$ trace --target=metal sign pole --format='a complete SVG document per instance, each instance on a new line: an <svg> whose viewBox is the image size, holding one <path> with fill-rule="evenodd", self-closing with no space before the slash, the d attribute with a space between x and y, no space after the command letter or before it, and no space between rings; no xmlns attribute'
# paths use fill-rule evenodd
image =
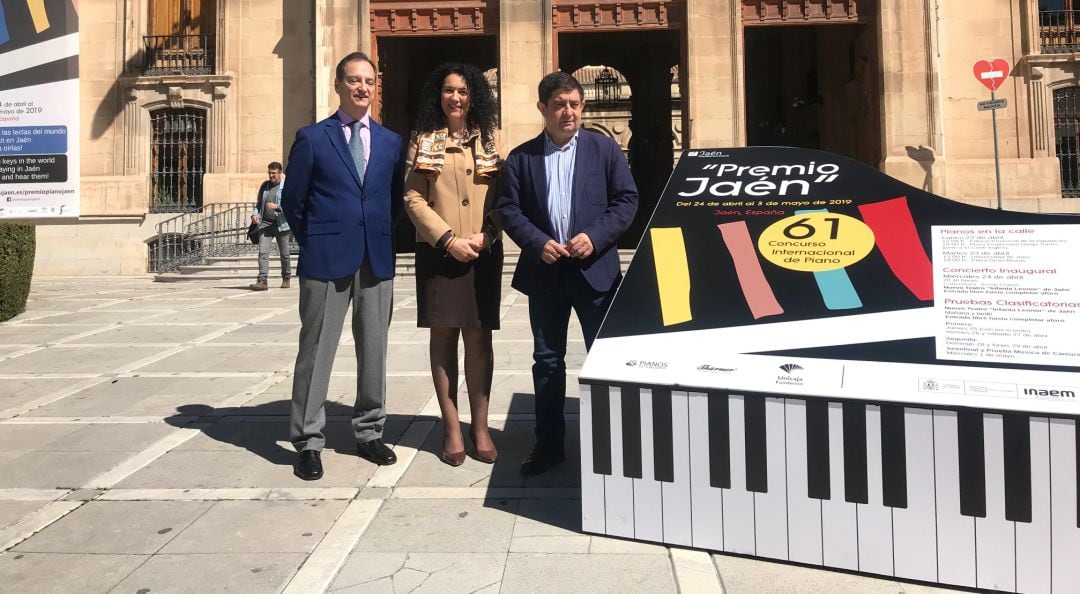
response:
<svg viewBox="0 0 1080 594"><path fill-rule="evenodd" d="M998 210L1002 210L1002 203L1001 180L999 156L997 122L996 113L997 109L991 109L993 128L994 153L997 195L997 206ZM991 101L995 100L995 93L992 89L991 94Z"/></svg>

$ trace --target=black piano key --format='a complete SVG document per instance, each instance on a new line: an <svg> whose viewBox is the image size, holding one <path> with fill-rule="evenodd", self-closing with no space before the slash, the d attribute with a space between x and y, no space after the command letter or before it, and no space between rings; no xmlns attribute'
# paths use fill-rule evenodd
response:
<svg viewBox="0 0 1080 594"><path fill-rule="evenodd" d="M882 462L883 504L888 507L899 508L908 508L907 495L906 442L904 408L897 405L882 405L881 410L881 444Z"/></svg>
<svg viewBox="0 0 1080 594"><path fill-rule="evenodd" d="M746 485L747 491L764 493L768 491L767 469L767 454L765 398L761 396L746 396L745 401L745 447L746 469Z"/></svg>
<svg viewBox="0 0 1080 594"><path fill-rule="evenodd" d="M809 400L806 405L807 466L808 492L808 497L826 500L830 499L831 495L829 444L828 405L825 400Z"/></svg>
<svg viewBox="0 0 1080 594"><path fill-rule="evenodd" d="M1032 519L1032 490L1030 428L1028 416L1015 414L1004 414L1003 419L1004 474L1005 515L1007 520L1030 523Z"/></svg>
<svg viewBox="0 0 1080 594"><path fill-rule="evenodd" d="M591 389L592 415L592 438L593 460L593 474L612 475L611 448L611 441L609 388L605 385L593 385Z"/></svg>
<svg viewBox="0 0 1080 594"><path fill-rule="evenodd" d="M843 412L843 433L845 493L845 502L866 504L869 502L868 497L866 422L865 404L846 402L842 404Z"/></svg>
<svg viewBox="0 0 1080 594"><path fill-rule="evenodd" d="M960 510L962 515L972 517L986 517L985 455L984 448L984 430L982 413L969 411L960 411L957 416L959 467L959 482Z"/></svg>
<svg viewBox="0 0 1080 594"><path fill-rule="evenodd" d="M727 393L709 393L708 398L708 422L710 473L710 485L715 488L731 488L730 456L729 399Z"/></svg>
<svg viewBox="0 0 1080 594"><path fill-rule="evenodd" d="M657 481L668 482L674 482L674 464L671 389L652 389L652 397L654 452L654 476Z"/></svg>
<svg viewBox="0 0 1080 594"><path fill-rule="evenodd" d="M642 478L641 425L640 390L636 387L625 387L621 389L623 464L623 474L629 478Z"/></svg>

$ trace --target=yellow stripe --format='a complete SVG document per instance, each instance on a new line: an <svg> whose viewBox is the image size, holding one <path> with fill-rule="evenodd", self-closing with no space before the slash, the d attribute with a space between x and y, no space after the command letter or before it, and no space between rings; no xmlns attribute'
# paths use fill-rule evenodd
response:
<svg viewBox="0 0 1080 594"><path fill-rule="evenodd" d="M37 33L41 33L50 27L50 25L43 0L27 0L27 2L35 28Z"/></svg>
<svg viewBox="0 0 1080 594"><path fill-rule="evenodd" d="M692 320L689 295L690 291L690 279L683 235L681 228L653 228L650 232L661 306L661 311L664 325L668 326Z"/></svg>

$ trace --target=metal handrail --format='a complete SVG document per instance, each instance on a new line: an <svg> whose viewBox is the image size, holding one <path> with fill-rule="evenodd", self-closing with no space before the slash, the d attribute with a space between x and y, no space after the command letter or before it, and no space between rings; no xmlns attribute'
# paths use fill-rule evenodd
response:
<svg viewBox="0 0 1080 594"><path fill-rule="evenodd" d="M1052 10L1050 11L1039 11L1040 51L1045 54L1071 53L1080 52L1080 10Z"/></svg>
<svg viewBox="0 0 1080 594"><path fill-rule="evenodd" d="M257 253L258 247L250 242L247 236L253 204L248 202L231 202L205 205L200 212L186 213L166 219L158 224L156 237L149 239L148 271L157 273L177 271L181 266L198 264L211 257L236 256ZM289 237L290 252L298 253L299 247L291 233Z"/></svg>
<svg viewBox="0 0 1080 594"><path fill-rule="evenodd" d="M143 76L150 76L174 74L187 75L207 75L215 73L215 35L144 35L144 43L146 59L142 72Z"/></svg>

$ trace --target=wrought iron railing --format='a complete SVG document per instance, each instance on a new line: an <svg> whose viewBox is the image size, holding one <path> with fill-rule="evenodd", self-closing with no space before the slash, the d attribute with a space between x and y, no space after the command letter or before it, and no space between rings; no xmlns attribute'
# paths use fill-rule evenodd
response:
<svg viewBox="0 0 1080 594"><path fill-rule="evenodd" d="M241 256L257 253L258 248L248 240L246 233L251 220L252 203L217 203L204 206L201 212L185 213L158 223L156 236L148 240L148 272L175 272L182 266L198 264L210 257ZM290 234L290 252L298 252L298 247Z"/></svg>
<svg viewBox="0 0 1080 594"><path fill-rule="evenodd" d="M1053 90L1056 156L1059 160L1063 197L1072 198L1080 197L1080 137L1080 87L1073 86Z"/></svg>
<svg viewBox="0 0 1080 594"><path fill-rule="evenodd" d="M206 75L215 73L215 35L156 35L154 36L144 36L144 43L146 60L141 73L146 76L169 75Z"/></svg>
<svg viewBox="0 0 1080 594"><path fill-rule="evenodd" d="M1067 53L1080 52L1080 10L1039 11L1040 37L1040 47L1042 53Z"/></svg>

